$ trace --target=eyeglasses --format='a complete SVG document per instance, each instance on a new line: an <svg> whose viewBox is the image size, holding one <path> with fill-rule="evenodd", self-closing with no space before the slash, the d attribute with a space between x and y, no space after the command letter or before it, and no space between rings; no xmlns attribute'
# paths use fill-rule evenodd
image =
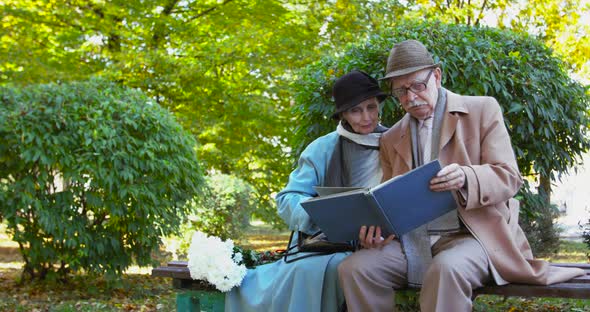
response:
<svg viewBox="0 0 590 312"><path fill-rule="evenodd" d="M413 91L411 92L416 93L421 92L427 89L427 84L430 78L430 77L434 70L430 70L430 71L426 77L423 81L419 81L413 82L412 83L409 88L401 87L402 88L397 88L392 90L392 95L399 99L400 98L407 95L408 90Z"/></svg>

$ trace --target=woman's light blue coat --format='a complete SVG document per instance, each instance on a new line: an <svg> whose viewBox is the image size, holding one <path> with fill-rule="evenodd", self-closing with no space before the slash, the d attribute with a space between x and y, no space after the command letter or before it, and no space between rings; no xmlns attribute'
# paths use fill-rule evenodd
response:
<svg viewBox="0 0 590 312"><path fill-rule="evenodd" d="M315 256L289 263L285 263L282 259L273 263L263 265L248 271L240 287L236 287L226 294L225 305L225 311L265 312L276 311L301 311L310 312L319 311L328 312L337 311L344 299L341 289L338 285L337 266L349 253L336 253L331 255ZM311 234L318 230L299 203L317 194L312 187L323 185L326 172L335 146L338 141L339 136L335 131L312 141L300 156L297 167L290 175L288 184L277 196L278 213L287 224L291 230L301 231Z"/></svg>

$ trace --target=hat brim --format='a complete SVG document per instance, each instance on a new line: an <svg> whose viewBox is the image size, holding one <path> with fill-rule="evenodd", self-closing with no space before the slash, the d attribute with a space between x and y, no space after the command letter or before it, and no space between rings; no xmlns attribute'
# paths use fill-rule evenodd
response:
<svg viewBox="0 0 590 312"><path fill-rule="evenodd" d="M358 97L354 99L349 101L339 109L335 112L333 114L331 117L333 119L339 119L339 114L350 109L364 101L370 98L375 97L376 97L379 103L383 102L388 96L387 94L380 90L379 90L372 93L367 94L363 94Z"/></svg>
<svg viewBox="0 0 590 312"><path fill-rule="evenodd" d="M429 65L425 65L406 68L400 70L394 71L392 71L388 73L383 77L378 80L386 80L402 76L419 71L424 69L435 68L440 67L440 63L435 63L437 64Z"/></svg>

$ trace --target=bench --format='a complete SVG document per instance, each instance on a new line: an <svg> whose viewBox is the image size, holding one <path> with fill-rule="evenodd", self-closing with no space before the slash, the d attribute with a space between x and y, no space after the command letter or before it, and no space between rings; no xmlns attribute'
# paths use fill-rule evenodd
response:
<svg viewBox="0 0 590 312"><path fill-rule="evenodd" d="M474 290L473 297L474 301L477 296L485 294L490 295L498 295L508 297L512 296L525 297L550 297L559 298L582 299L590 299L590 264L572 263L552 263L551 265L559 267L575 267L585 269L586 275L574 278L565 282L545 286L522 284L510 284L501 286L495 285L489 285Z"/></svg>
<svg viewBox="0 0 590 312"><path fill-rule="evenodd" d="M485 286L474 290L473 297L474 301L478 295L496 295L508 297L512 296L525 297L546 297L580 299L590 299L590 264L572 263L552 263L553 266L566 267L577 267L586 270L586 275L561 283L545 286L521 284L510 284L502 286L494 285ZM152 269L152 276L159 277L172 278L173 287L187 292L177 294L177 311L200 311L200 306L205 303L212 307L212 311L223 311L223 298L224 294L218 292L216 298L211 298L204 296L203 292L206 287L201 282L191 279L186 261L171 261L165 266Z"/></svg>

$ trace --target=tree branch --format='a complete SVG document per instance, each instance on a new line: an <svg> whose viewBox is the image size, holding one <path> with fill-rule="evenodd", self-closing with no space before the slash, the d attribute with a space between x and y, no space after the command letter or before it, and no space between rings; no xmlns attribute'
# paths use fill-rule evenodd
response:
<svg viewBox="0 0 590 312"><path fill-rule="evenodd" d="M162 38L166 37L167 33L168 32L164 31L164 27L157 27L162 25L162 23L158 22L154 28L154 32L152 36L152 42L151 46L154 48L157 48ZM178 4L179 0L171 0L165 5L163 11L160 13L165 16L169 16L171 15L173 11L175 6Z"/></svg>
<svg viewBox="0 0 590 312"><path fill-rule="evenodd" d="M484 0L480 8L479 15L478 13L476 21L474 25L476 26L479 25L480 21L481 21L480 16L483 16L483 13L487 6L487 0Z"/></svg>
<svg viewBox="0 0 590 312"><path fill-rule="evenodd" d="M223 6L229 3L235 1L233 0L226 0L220 5L214 6L208 9L207 9L201 13L194 16L189 19L189 21L193 21L194 20L202 17L209 14Z"/></svg>
<svg viewBox="0 0 590 312"><path fill-rule="evenodd" d="M472 19L471 12L471 0L468 0L467 3L467 7L469 11L469 13L467 15L467 25L470 25L471 23L471 17Z"/></svg>

